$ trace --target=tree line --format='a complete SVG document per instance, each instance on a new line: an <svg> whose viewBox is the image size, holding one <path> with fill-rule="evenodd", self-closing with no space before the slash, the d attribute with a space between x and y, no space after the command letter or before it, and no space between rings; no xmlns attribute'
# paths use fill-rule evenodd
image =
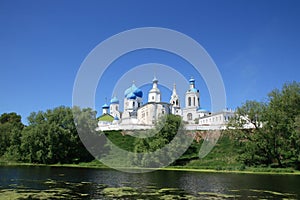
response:
<svg viewBox="0 0 300 200"><path fill-rule="evenodd" d="M293 82L291 83L284 84L281 90L277 89L270 92L265 102L251 101L247 101L241 106L237 108L235 115L231 120L227 127L227 132L234 140L238 148L240 161L249 166L290 167L300 169L300 83ZM245 126L251 126L251 128Z"/></svg>
<svg viewBox="0 0 300 200"><path fill-rule="evenodd" d="M77 133L72 111L80 113L79 118L90 121L94 126L95 129L97 125L96 116L96 112L89 109L80 109L76 107L72 108L61 106L45 112L41 111L31 113L28 119L28 124L26 127L21 121L21 116L14 113L5 113L0 116L0 156L2 160L13 161L17 161L33 163L51 164L58 163L70 163L87 162L93 160L93 158L83 145Z"/></svg>

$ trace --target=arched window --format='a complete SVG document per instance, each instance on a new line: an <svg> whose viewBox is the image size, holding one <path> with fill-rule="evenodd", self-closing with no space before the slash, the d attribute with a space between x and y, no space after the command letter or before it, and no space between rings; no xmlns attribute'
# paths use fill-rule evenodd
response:
<svg viewBox="0 0 300 200"><path fill-rule="evenodd" d="M176 106L180 105L179 104L178 98L176 101Z"/></svg>
<svg viewBox="0 0 300 200"><path fill-rule="evenodd" d="M133 107L135 107L135 102L133 102Z"/></svg>
<svg viewBox="0 0 300 200"><path fill-rule="evenodd" d="M192 120L192 113L188 113L187 116L188 120Z"/></svg>
<svg viewBox="0 0 300 200"><path fill-rule="evenodd" d="M188 97L188 106L191 106L191 97Z"/></svg>
<svg viewBox="0 0 300 200"><path fill-rule="evenodd" d="M193 104L195 107L195 97L193 97Z"/></svg>

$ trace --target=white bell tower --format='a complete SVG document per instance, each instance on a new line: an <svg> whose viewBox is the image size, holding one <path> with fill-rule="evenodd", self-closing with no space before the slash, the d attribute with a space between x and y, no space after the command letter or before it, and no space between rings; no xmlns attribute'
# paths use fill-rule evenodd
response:
<svg viewBox="0 0 300 200"><path fill-rule="evenodd" d="M170 103L172 106L172 114L179 115L183 114L181 113L180 104L180 100L176 90L176 85L174 82L172 94L171 96Z"/></svg>
<svg viewBox="0 0 300 200"><path fill-rule="evenodd" d="M161 102L161 94L159 89L158 88L158 81L155 76L153 80L152 83L153 81L153 86L151 90L149 91L148 98L148 102Z"/></svg>
<svg viewBox="0 0 300 200"><path fill-rule="evenodd" d="M189 81L190 85L189 86L189 90L187 90L185 100L185 107L188 108L199 108L200 106L199 89L198 91L195 87L195 81L192 77Z"/></svg>

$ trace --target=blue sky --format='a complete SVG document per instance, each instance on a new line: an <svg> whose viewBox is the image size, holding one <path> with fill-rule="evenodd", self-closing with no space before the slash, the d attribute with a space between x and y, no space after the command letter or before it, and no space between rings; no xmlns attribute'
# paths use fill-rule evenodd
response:
<svg viewBox="0 0 300 200"><path fill-rule="evenodd" d="M268 93L275 88L280 88L285 82L300 81L300 1L234 1L230 0L226 1L29 1L1 1L0 3L0 95L0 114L7 112L16 112L22 115L24 123L30 112L49 109L62 105L71 106L73 86L78 69L85 58L100 42L122 31L142 27L162 27L172 29L183 33L194 39L204 47L218 67L223 79L227 96L227 107L235 108L247 100L265 100ZM123 66L128 70L132 67L146 63L160 63L179 68L187 79L193 75L193 71L186 67L186 63L175 56L163 52L147 50L126 55L114 63L113 69ZM96 100L97 112L101 112L100 107L105 101L105 97L110 98L112 88L118 76L122 76L123 70L107 70L105 82L100 81L101 91L97 90ZM200 90L202 107L210 109L210 98L205 83L200 77L196 76L197 86ZM168 101L168 91L165 91L163 100Z"/></svg>

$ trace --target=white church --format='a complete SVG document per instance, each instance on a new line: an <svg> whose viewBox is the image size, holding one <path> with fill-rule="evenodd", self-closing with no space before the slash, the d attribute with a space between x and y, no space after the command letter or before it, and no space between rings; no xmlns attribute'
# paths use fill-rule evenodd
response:
<svg viewBox="0 0 300 200"><path fill-rule="evenodd" d="M199 91L195 86L195 81L192 77L189 81L189 85L185 95L185 107L181 107L180 98L176 90L176 86L174 83L172 94L169 102L161 102L161 93L158 86L158 81L155 77L152 81L152 88L148 93L148 99L147 103L143 103L143 93L140 88L136 87L134 83L124 92L124 110L120 111L120 102L116 96L110 100L110 105L104 104L102 107L102 114L98 119L98 130L104 131L107 130L144 130L153 128L156 122L161 117L168 114L172 114L181 116L186 125L186 129L191 130L205 130L224 129L228 121L235 113L231 110L223 110L216 113L212 113L200 107L200 95Z"/></svg>

